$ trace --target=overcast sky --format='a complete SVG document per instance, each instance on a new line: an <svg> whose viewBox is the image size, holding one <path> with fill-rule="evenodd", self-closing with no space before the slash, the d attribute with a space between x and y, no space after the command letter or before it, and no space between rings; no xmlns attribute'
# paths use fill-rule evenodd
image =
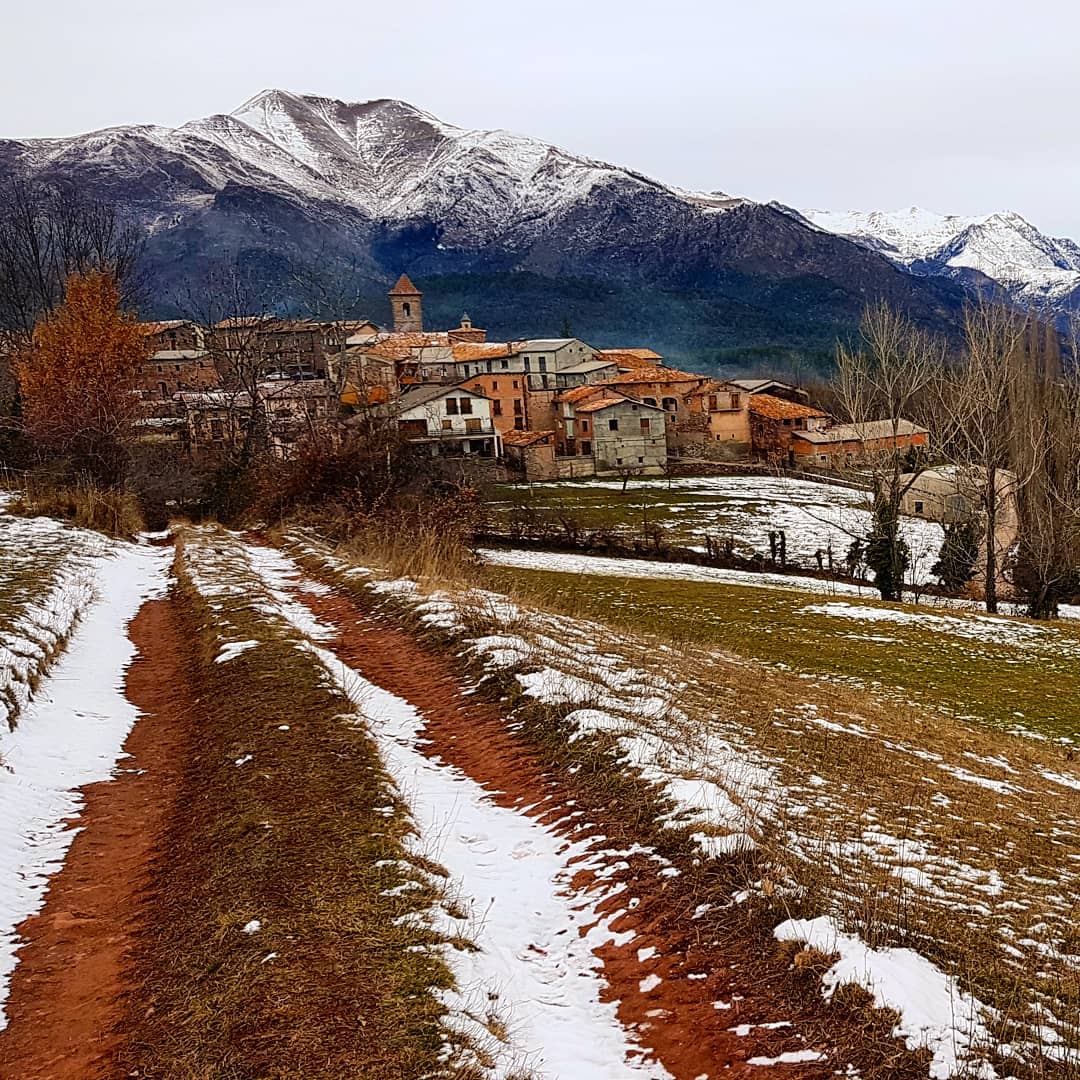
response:
<svg viewBox="0 0 1080 1080"><path fill-rule="evenodd" d="M1080 142L1076 130L1080 91L1080 4L1045 0L817 0L655 0L499 0L385 0L193 0L164 4L146 0L7 0L0 22L6 47L0 69L0 137L58 136L135 121L174 125L199 116L230 111L260 90L274 87L359 101L379 97L401 97L463 127L505 127L690 188L722 191L804 207L896 209L910 204L967 215L1014 208L1046 232L1080 238Z"/></svg>

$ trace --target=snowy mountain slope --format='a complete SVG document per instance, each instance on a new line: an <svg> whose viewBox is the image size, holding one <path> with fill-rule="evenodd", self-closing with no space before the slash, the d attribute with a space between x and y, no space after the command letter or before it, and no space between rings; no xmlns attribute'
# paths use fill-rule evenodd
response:
<svg viewBox="0 0 1080 1080"><path fill-rule="evenodd" d="M1072 241L1047 237L1016 212L998 212L979 218L939 214L914 207L894 212L805 210L800 215L816 226L851 239L881 253L918 275L949 275L956 271L975 270L999 283L1021 302L1061 301L1080 286L1080 248Z"/></svg>
<svg viewBox="0 0 1080 1080"><path fill-rule="evenodd" d="M355 276L381 319L386 284L403 270L430 281L448 279L458 313L489 301L488 329L519 335L541 319L549 332L582 313L574 329L619 343L633 324L662 324L652 343L670 351L691 342L700 349L775 343L831 351L837 335L856 323L867 297L883 297L940 330L949 326L963 296L956 283L912 275L899 265L785 211L720 192L694 192L521 135L457 127L405 102L384 99L355 103L268 89L232 111L192 121L174 129L150 125L119 127L63 139L0 142L0 175L27 175L70 182L91 195L123 204L149 231L147 258L156 314L180 314L169 302L224 255L241 255L287 308L301 301L286 291L304 265ZM429 312L439 295L429 291Z"/></svg>

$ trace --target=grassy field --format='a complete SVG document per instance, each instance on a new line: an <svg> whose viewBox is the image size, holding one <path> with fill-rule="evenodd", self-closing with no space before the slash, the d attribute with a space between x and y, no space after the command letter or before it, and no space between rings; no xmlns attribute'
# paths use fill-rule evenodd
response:
<svg viewBox="0 0 1080 1080"><path fill-rule="evenodd" d="M805 567L816 567L816 552L831 549L839 567L854 537L865 537L870 525L866 492L783 477L760 475L746 476L632 480L623 492L621 479L494 487L486 504L492 526L524 536L557 536L571 526L585 533L610 533L636 538L659 530L665 543L704 549L706 535L718 540L731 537L736 553L745 557L770 554L769 531L783 530L786 535L788 562ZM913 553L912 581L925 581L941 547L942 531L938 525L912 518L905 521L904 532Z"/></svg>
<svg viewBox="0 0 1080 1080"><path fill-rule="evenodd" d="M954 978L952 1001L934 1007L945 1024L966 993L985 1030L953 1018L955 1043L988 1055L1000 1076L1076 1080L1080 1073L1080 938L1076 933L1080 876L1080 779L1073 747L1028 734L1077 734L1080 628L883 603L865 598L695 581L640 579L587 573L587 556L567 556L572 573L486 566L453 579L434 574L420 583L373 581L326 554L340 581L387 596L391 615L404 597L425 625L458 629L453 647L497 678L514 680L530 695L563 705L563 723L536 730L545 757L575 771L583 744L609 756L602 769L641 775L672 803L659 821L719 859L744 866L743 888L725 895L722 874L698 885L702 934L729 934L733 904L769 929L786 919L829 916L874 949L910 948ZM530 732L527 709L507 716L520 731ZM952 1035L937 1048L947 1054Z"/></svg>
<svg viewBox="0 0 1080 1080"><path fill-rule="evenodd" d="M991 619L971 613L941 611L851 597L832 599L812 593L691 581L634 579L589 574L490 568L492 587L528 591L576 614L694 644L719 647L779 669L861 687L1007 729L1025 728L1045 735L1080 739L1080 627L1064 621L1047 626L1020 619Z"/></svg>

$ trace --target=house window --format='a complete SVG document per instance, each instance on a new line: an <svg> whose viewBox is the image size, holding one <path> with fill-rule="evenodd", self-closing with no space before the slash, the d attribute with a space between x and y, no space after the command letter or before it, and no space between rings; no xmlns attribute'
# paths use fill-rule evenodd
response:
<svg viewBox="0 0 1080 1080"><path fill-rule="evenodd" d="M582 441L580 444L580 451L582 456L587 456L591 455L591 441Z"/></svg>
<svg viewBox="0 0 1080 1080"><path fill-rule="evenodd" d="M670 412L676 412L678 409L678 404L676 399L672 397L665 397L663 400L663 408Z"/></svg>
<svg viewBox="0 0 1080 1080"><path fill-rule="evenodd" d="M402 311L405 316L411 316L411 305L408 301L402 304Z"/></svg>
<svg viewBox="0 0 1080 1080"><path fill-rule="evenodd" d="M452 430L453 426L453 421L447 418L442 418L442 430L447 431Z"/></svg>
<svg viewBox="0 0 1080 1080"><path fill-rule="evenodd" d="M515 389L519 389L519 380L514 379L516 380L512 380L512 388Z"/></svg>
<svg viewBox="0 0 1080 1080"><path fill-rule="evenodd" d="M520 416L516 416L514 422L514 426L515 430L524 430L524 419Z"/></svg>
<svg viewBox="0 0 1080 1080"><path fill-rule="evenodd" d="M655 398L650 397L646 397L642 400L646 405L656 406L657 403Z"/></svg>
<svg viewBox="0 0 1080 1080"><path fill-rule="evenodd" d="M803 420L800 418L796 418L794 422L795 428L800 429L803 427Z"/></svg>
<svg viewBox="0 0 1080 1080"><path fill-rule="evenodd" d="M583 433L588 431L588 421L582 418L581 425L581 429Z"/></svg>
<svg viewBox="0 0 1080 1080"><path fill-rule="evenodd" d="M460 414L472 414L472 400L469 398L461 398L459 401Z"/></svg>
<svg viewBox="0 0 1080 1080"><path fill-rule="evenodd" d="M644 458L640 455L638 458L638 463L640 464L644 462Z"/></svg>
<svg viewBox="0 0 1080 1080"><path fill-rule="evenodd" d="M650 434L650 421L648 417L642 417L640 420L640 429L643 434Z"/></svg>
<svg viewBox="0 0 1080 1080"><path fill-rule="evenodd" d="M713 394L708 397L708 411L713 412L718 411L718 395Z"/></svg>
<svg viewBox="0 0 1080 1080"><path fill-rule="evenodd" d="M608 426L610 431L618 431L619 423L617 418L613 418L608 421Z"/></svg>
<svg viewBox="0 0 1080 1080"><path fill-rule="evenodd" d="M492 403L492 407L493 415L498 416L502 416L502 404L501 400L494 400Z"/></svg>
<svg viewBox="0 0 1080 1080"><path fill-rule="evenodd" d="M514 414L519 417L523 412L522 401L521 399L514 399Z"/></svg>
<svg viewBox="0 0 1080 1080"><path fill-rule="evenodd" d="M790 427L791 425L791 420L787 418L786 417L783 421L783 426Z"/></svg>
<svg viewBox="0 0 1080 1080"><path fill-rule="evenodd" d="M493 379L492 384L492 390L494 391L498 389L498 381Z"/></svg>
<svg viewBox="0 0 1080 1080"><path fill-rule="evenodd" d="M924 505L923 501L915 501L914 506L914 510L915 514L922 514L924 511Z"/></svg>
<svg viewBox="0 0 1080 1080"><path fill-rule="evenodd" d="M547 372L547 361L545 357L539 357L538 360L538 370L541 372ZM546 380L545 383L546 386Z"/></svg>
<svg viewBox="0 0 1080 1080"><path fill-rule="evenodd" d="M741 395L737 393L732 393L730 396L730 409L739 409L740 407Z"/></svg>
<svg viewBox="0 0 1080 1080"><path fill-rule="evenodd" d="M531 359L528 357L523 357L523 368L525 372L531 372Z"/></svg>
<svg viewBox="0 0 1080 1080"><path fill-rule="evenodd" d="M449 396L446 400L446 411L448 415L458 415L458 400Z"/></svg>
<svg viewBox="0 0 1080 1080"><path fill-rule="evenodd" d="M508 359L501 359L501 370L508 370Z"/></svg>
<svg viewBox="0 0 1080 1080"><path fill-rule="evenodd" d="M224 440L224 422L220 419L213 419L210 421L211 437L214 440Z"/></svg>

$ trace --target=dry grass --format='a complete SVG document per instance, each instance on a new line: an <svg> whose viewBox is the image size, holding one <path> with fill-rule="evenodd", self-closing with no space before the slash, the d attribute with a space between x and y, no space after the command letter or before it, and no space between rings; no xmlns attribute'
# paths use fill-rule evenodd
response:
<svg viewBox="0 0 1080 1080"><path fill-rule="evenodd" d="M424 918L433 905L447 903L442 870L410 852L411 818L351 705L329 682L325 671L284 619L274 615L271 600L244 563L240 544L223 532L200 531L197 545L179 544L177 597L191 638L192 707L198 710L198 736L180 800L186 812L174 822L161 866L160 915L139 959L153 1008L135 1033L123 1075L178 1080L275 1077L279 1080L400 1080L415 1077L481 1080L490 1047L449 1034L439 993L453 985L442 951L448 947ZM224 642L259 642L223 664L214 662ZM191 570L197 565L217 582L210 596L195 587ZM242 932L251 919L262 923L257 933Z"/></svg>
<svg viewBox="0 0 1080 1080"><path fill-rule="evenodd" d="M694 829L717 836L745 827L757 841L756 851L722 861L724 872L698 875L698 899L714 903L715 911L702 921L703 933L744 935L769 928L784 918L832 913L873 947L910 946L957 978L960 986L998 1011L993 1027L1002 1071L1027 1076L1080 1077L1080 939L1076 932L1080 886L1080 772L1066 747L996 731L925 706L901 705L887 694L772 669L688 639L632 631L618 615L583 622L576 579L516 591L505 574L499 599L487 592L405 595L428 629L454 611L456 643L493 634L512 635L527 643L527 654L492 678L488 688L518 703L513 720L561 766L594 782L627 810L628 828L669 847L683 846ZM740 826L659 820L657 805L614 790L642 767L635 755L642 742L663 748L647 765L653 781L713 781L745 812ZM599 681L597 699L544 709L515 692L516 675L542 666ZM620 721L611 730L571 741L578 729L565 715L586 706L603 708ZM364 579L322 556L342 584L362 587ZM666 706L645 717L636 707L647 696L667 700ZM732 891L746 893L735 919L730 908ZM624 683L601 686L604 671L618 672ZM855 1019L866 1004L848 1002ZM888 1069L884 1056L869 1071Z"/></svg>
<svg viewBox="0 0 1080 1080"><path fill-rule="evenodd" d="M48 516L123 539L131 539L146 528L135 494L124 490L102 489L89 480L60 481L47 476L30 473L25 476L17 490L17 497L7 506L10 512L27 516Z"/></svg>

